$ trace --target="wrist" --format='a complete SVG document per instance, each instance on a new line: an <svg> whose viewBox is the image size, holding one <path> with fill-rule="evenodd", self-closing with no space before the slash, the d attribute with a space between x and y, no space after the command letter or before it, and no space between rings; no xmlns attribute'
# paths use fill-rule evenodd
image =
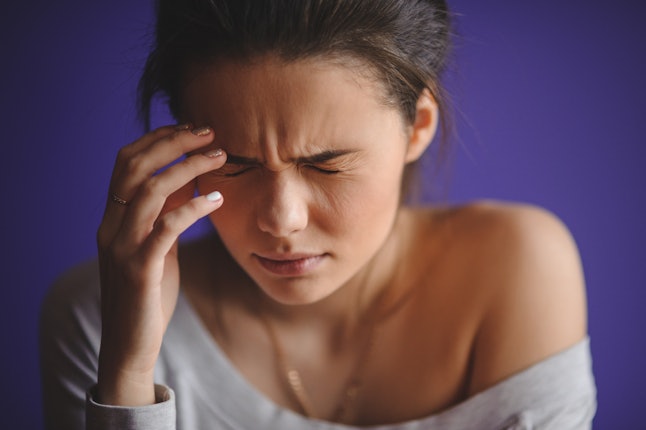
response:
<svg viewBox="0 0 646 430"><path fill-rule="evenodd" d="M96 390L96 401L101 404L105 405L134 407L150 405L156 403L154 383L154 375L152 371L143 373L128 371L121 369L110 370L105 366L100 365Z"/></svg>

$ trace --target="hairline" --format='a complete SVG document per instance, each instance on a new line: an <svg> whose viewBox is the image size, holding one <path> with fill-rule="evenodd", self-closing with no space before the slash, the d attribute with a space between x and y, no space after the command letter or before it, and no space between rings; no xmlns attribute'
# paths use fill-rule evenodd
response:
<svg viewBox="0 0 646 430"><path fill-rule="evenodd" d="M278 51L274 51L242 54L217 54L204 58L189 58L184 62L178 80L180 84L177 90L178 107L181 111L182 102L182 93L188 84L200 71L224 63L233 63L245 67L252 67L269 59L286 66L291 64L302 63L325 64L343 68L356 77L365 79L373 85L379 102L383 106L397 111L401 119L404 130L413 123L407 116L405 110L387 83L387 74L367 59L356 53L338 50L331 50L326 52L304 53L298 56L292 55L285 55ZM178 116L181 116L181 112L177 112ZM427 84L426 88L430 89Z"/></svg>

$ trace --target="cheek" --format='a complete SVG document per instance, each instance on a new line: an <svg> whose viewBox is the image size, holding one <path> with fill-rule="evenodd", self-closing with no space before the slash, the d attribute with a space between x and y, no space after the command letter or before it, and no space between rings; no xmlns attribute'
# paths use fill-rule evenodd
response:
<svg viewBox="0 0 646 430"><path fill-rule="evenodd" d="M198 193L203 194L209 193L213 191L220 191L227 186L227 180L208 173L197 177L196 182L196 186Z"/></svg>
<svg viewBox="0 0 646 430"><path fill-rule="evenodd" d="M255 189L251 184L242 177L223 177L210 174L206 174L198 177L196 181L196 185L197 191L201 196L216 191L221 192L224 197L224 203L221 209L215 212L219 212L227 206L231 206L240 200L250 202L252 195L248 192Z"/></svg>
<svg viewBox="0 0 646 430"><path fill-rule="evenodd" d="M356 237L365 233L371 235L369 226L374 227L380 225L389 226L399 206L400 194L400 176L396 170L389 173L384 171L377 173L363 175L350 179L338 181L319 188L315 200L314 209L311 216L320 225L324 224L327 231L337 235L341 234Z"/></svg>
<svg viewBox="0 0 646 430"><path fill-rule="evenodd" d="M251 202L252 198L248 194L248 188L241 187L233 178L225 178L212 176L207 174L197 178L196 184L197 192L201 195L205 195L211 192L216 191L221 192L224 198L224 202L221 207L209 215L211 222L218 230L220 235L237 234L248 229L248 223L246 214L251 212Z"/></svg>
<svg viewBox="0 0 646 430"><path fill-rule="evenodd" d="M309 227L335 236L341 234L355 236L363 226L389 222L399 205L400 180L402 168L394 163L386 163L380 162L365 166L349 174L340 174L328 176L308 171L291 179L300 182L295 188L294 198L303 199L308 211ZM256 175L252 173L232 178L203 175L197 179L197 188L200 195L220 190L224 197L224 205L209 217L217 228L227 228L226 232L222 229L221 234L248 233L255 224L252 218L255 211L271 203L266 200L264 188L267 184L262 175Z"/></svg>

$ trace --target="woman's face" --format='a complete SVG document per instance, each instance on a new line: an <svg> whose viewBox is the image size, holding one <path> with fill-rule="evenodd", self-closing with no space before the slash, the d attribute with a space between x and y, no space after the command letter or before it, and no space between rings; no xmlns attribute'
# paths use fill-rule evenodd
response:
<svg viewBox="0 0 646 430"><path fill-rule="evenodd" d="M407 135L405 126L398 111L382 103L382 93L371 79L353 72L349 69L323 60L313 60L285 63L269 59L252 63L224 62L195 71L181 95L186 118L197 126L211 125L216 133L214 146L224 149L228 158L225 167L197 178L197 187L201 195L218 189L224 196L224 205L209 217L231 255L265 293L278 302L286 304L305 304L315 302L331 294L362 271L389 239L399 204L402 174L407 158Z"/></svg>

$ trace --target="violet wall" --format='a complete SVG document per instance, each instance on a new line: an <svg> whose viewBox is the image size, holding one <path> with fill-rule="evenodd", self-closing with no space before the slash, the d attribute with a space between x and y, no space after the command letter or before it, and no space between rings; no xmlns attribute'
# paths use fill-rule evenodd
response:
<svg viewBox="0 0 646 430"><path fill-rule="evenodd" d="M642 420L641 390L646 384L644 366L646 314L645 194L646 178L646 112L645 3L640 1L562 0L531 2L492 0L449 0L458 21L454 73L448 82L456 107L457 139L449 197L454 201L488 198L525 201L545 206L560 216L569 226L579 244L587 278L593 358L599 393L599 406L595 429L635 428ZM0 186L3 294L0 303L0 362L5 373L0 389L3 428L36 429L42 427L36 338L38 308L48 286L63 270L95 254L94 235L102 213L111 166L117 148L140 135L134 118L133 93L151 31L151 2L62 0L57 2L38 1L6 3L0 18L1 147L3 155Z"/></svg>

